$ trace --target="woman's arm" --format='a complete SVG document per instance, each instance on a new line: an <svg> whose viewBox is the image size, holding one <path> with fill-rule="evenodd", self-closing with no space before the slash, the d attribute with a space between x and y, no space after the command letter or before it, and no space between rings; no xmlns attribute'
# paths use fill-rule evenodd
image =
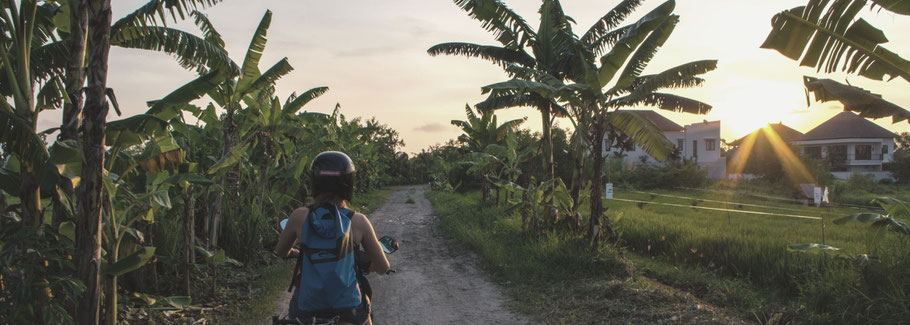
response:
<svg viewBox="0 0 910 325"><path fill-rule="evenodd" d="M371 223L363 214L357 213L352 221L352 222L356 228L357 226L362 234L361 243L366 251L370 258L372 271L378 274L386 274L390 269L390 265L381 247Z"/></svg>
<svg viewBox="0 0 910 325"><path fill-rule="evenodd" d="M275 249L275 254L282 258L287 258L291 252L292 248L298 239L298 231L305 222L308 209L304 208L301 208L294 211L289 218L287 225L282 231Z"/></svg>

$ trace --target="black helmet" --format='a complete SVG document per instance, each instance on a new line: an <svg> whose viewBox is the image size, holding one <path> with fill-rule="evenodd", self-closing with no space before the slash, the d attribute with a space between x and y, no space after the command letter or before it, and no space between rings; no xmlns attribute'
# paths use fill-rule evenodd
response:
<svg viewBox="0 0 910 325"><path fill-rule="evenodd" d="M349 201L353 198L355 178L355 168L353 163L349 156L341 152L335 151L327 151L319 154L314 158L310 167L310 174L312 182L312 196L315 197L324 193L332 193Z"/></svg>

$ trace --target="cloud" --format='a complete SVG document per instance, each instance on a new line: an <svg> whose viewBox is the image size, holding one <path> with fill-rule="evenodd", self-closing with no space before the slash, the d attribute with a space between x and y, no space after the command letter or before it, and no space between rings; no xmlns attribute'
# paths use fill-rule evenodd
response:
<svg viewBox="0 0 910 325"><path fill-rule="evenodd" d="M433 133L445 131L447 128L446 126L439 123L429 123L424 125L417 127L413 129L415 131Z"/></svg>

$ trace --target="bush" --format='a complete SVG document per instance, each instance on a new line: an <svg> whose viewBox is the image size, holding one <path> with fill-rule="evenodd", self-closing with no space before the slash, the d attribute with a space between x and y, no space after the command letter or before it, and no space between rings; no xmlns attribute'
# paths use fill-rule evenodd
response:
<svg viewBox="0 0 910 325"><path fill-rule="evenodd" d="M688 161L674 161L662 165L652 164L642 164L636 165L632 168L620 178L623 182L640 189L670 188L685 187L697 188L706 186L709 182L707 175L707 171L694 162Z"/></svg>

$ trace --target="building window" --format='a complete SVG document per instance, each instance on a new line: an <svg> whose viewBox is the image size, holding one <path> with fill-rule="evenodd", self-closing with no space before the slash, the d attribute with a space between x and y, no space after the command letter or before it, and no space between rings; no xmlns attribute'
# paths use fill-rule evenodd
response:
<svg viewBox="0 0 910 325"><path fill-rule="evenodd" d="M810 157L814 159L821 159L821 151L822 153L821 147L815 146L813 147L806 147L805 150L805 154Z"/></svg>
<svg viewBox="0 0 910 325"><path fill-rule="evenodd" d="M677 139L677 149L681 151L683 150L684 143L684 139Z"/></svg>
<svg viewBox="0 0 910 325"><path fill-rule="evenodd" d="M888 145L882 145L881 153L884 155L890 154L889 148Z"/></svg>
<svg viewBox="0 0 910 325"><path fill-rule="evenodd" d="M870 145L855 145L855 156L854 160L871 160L872 156L872 146Z"/></svg>
<svg viewBox="0 0 910 325"><path fill-rule="evenodd" d="M716 149L716 140L714 139L706 139L705 141L706 147L706 151L715 151Z"/></svg>
<svg viewBox="0 0 910 325"><path fill-rule="evenodd" d="M697 140L693 140L692 142L692 146L693 150L692 157L697 158L698 156L697 144Z"/></svg>

